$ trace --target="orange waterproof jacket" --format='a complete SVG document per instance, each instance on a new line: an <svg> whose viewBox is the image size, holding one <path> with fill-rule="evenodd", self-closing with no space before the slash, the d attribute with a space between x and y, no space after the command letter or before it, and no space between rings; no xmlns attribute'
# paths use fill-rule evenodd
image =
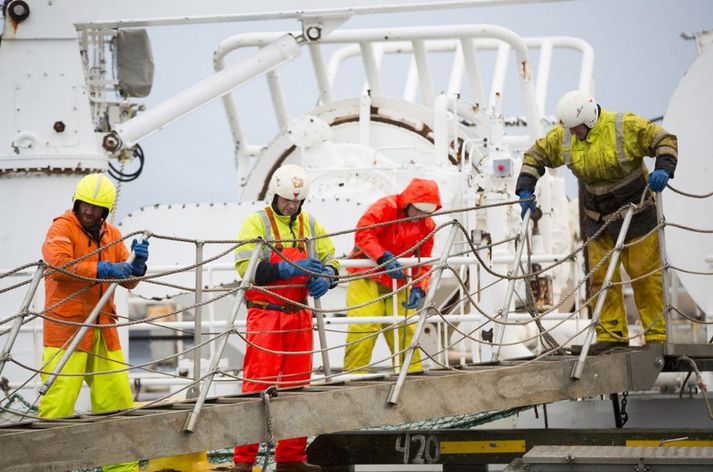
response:
<svg viewBox="0 0 713 472"><path fill-rule="evenodd" d="M436 227L432 218L427 217L413 222L405 222L387 225L365 230L358 230L355 234L355 248L350 256L352 258L367 257L373 260L378 260L386 250L397 256L415 245L425 237ZM357 228L390 221L406 217L405 208L409 203L436 203L436 211L442 207L437 183L432 180L414 178L404 190L399 194L387 196L378 200L370 206L357 223ZM427 240L415 251L409 251L400 257L431 257L434 242L432 237ZM369 277L390 288L393 279L385 274ZM416 279L429 270L431 266L422 266L412 270L412 277ZM426 277L417 285L426 291L430 277ZM355 273L368 268L349 268L348 272ZM404 280L397 280L398 286L404 285Z"/></svg>
<svg viewBox="0 0 713 472"><path fill-rule="evenodd" d="M74 278L58 271L45 276L45 308L49 308L79 290L86 290L49 311L47 315L54 318L83 323L110 284L98 284ZM54 219L42 247L43 258L48 264L60 267L72 260L88 254L98 248L96 241L85 231L76 216L70 209L63 214ZM81 276L95 278L97 274L97 262L101 260L113 262L123 262L128 258L129 252L125 244L121 242L64 269ZM55 323L50 320L44 320L44 345L52 347L65 347L68 341L80 327ZM105 222L101 230L101 245L104 246L121 238L121 232L114 226ZM113 325L116 319L113 297L105 305L95 323ZM117 330L113 327L103 328L102 332L108 351L119 350L120 346ZM94 329L89 329L79 344L78 349L87 352L91 352ZM121 284L127 288L134 288L138 282Z"/></svg>

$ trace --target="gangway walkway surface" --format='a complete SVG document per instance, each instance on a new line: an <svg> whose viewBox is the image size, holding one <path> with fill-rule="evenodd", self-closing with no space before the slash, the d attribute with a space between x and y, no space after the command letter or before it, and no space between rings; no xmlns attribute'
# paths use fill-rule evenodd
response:
<svg viewBox="0 0 713 472"><path fill-rule="evenodd" d="M556 356L538 360L518 360L468 366L457 370L435 370L407 376L398 405L389 405L386 401L396 376L310 386L297 389L282 390L269 402L272 430L276 439L323 434L463 414L497 410L615 393L650 389L664 365L663 346L619 351L589 358L580 380L570 378L577 358L569 356ZM123 412L84 415L52 421L30 421L0 428L0 470L11 472L43 470L59 471L119 462L175 455L266 440L266 431L263 400L254 394L224 396L208 399L194 431L190 433L184 432L183 425L196 400L189 400Z"/></svg>

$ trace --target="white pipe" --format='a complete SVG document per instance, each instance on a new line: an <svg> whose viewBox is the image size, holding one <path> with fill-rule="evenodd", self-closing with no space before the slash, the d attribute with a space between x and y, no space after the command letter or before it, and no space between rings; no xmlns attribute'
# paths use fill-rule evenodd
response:
<svg viewBox="0 0 713 472"><path fill-rule="evenodd" d="M248 58L227 68L222 70L187 89L172 98L121 124L114 131L127 149L141 140L183 116L230 92L234 88L270 70L284 62L298 57L301 51L298 41L291 35L284 35L275 42L264 47Z"/></svg>
<svg viewBox="0 0 713 472"><path fill-rule="evenodd" d="M435 92L430 67L428 61L427 52L424 41L419 39L412 42L413 48L413 52L417 69L423 104L429 108L434 106L434 98Z"/></svg>
<svg viewBox="0 0 713 472"><path fill-rule="evenodd" d="M350 58L355 57L360 55L360 49L358 44L351 44L343 47L334 52L330 57L328 65L328 77L330 84L335 83L338 71L341 63Z"/></svg>
<svg viewBox="0 0 713 472"><path fill-rule="evenodd" d="M370 145L370 129L371 107L371 96L368 92L361 95L359 105L359 143L364 146L369 147Z"/></svg>
<svg viewBox="0 0 713 472"><path fill-rule="evenodd" d="M328 76L327 68L322 51L320 43L310 43L308 46L319 90L321 103L324 104L333 101L332 86L333 80Z"/></svg>
<svg viewBox="0 0 713 472"><path fill-rule="evenodd" d="M450 97L454 96L460 93L463 79L464 69L464 59L461 45L458 43L454 54L452 67L446 94Z"/></svg>
<svg viewBox="0 0 713 472"><path fill-rule="evenodd" d="M402 96L405 101L410 102L415 102L416 100L418 88L418 72L415 58L412 57L409 64L409 68L407 74L407 78L404 86L404 90Z"/></svg>
<svg viewBox="0 0 713 472"><path fill-rule="evenodd" d="M483 88L479 68L476 56L476 51L471 38L463 38L460 40L464 63L467 73L472 102L480 106L484 105Z"/></svg>
<svg viewBox="0 0 713 472"><path fill-rule="evenodd" d="M511 49L509 44L505 43L501 43L497 50L497 54L490 87L490 97L489 108L495 108L498 101L498 96L501 96L504 86L507 73L509 54Z"/></svg>
<svg viewBox="0 0 713 472"><path fill-rule="evenodd" d="M544 113L547 95L551 65L553 47L551 41L546 39L543 42L540 48L540 53L538 65L538 73L536 81L536 94L538 106L538 115L542 117Z"/></svg>
<svg viewBox="0 0 713 472"><path fill-rule="evenodd" d="M281 131L286 131L289 124L289 114L282 90L277 71L273 69L267 72L267 81L278 125Z"/></svg>
<svg viewBox="0 0 713 472"><path fill-rule="evenodd" d="M440 165L448 161L448 144L449 140L448 131L448 121L447 117L448 111L448 97L441 93L436 99L433 107L434 119L434 144L435 162Z"/></svg>
<svg viewBox="0 0 713 472"><path fill-rule="evenodd" d="M371 91L373 95L380 96L384 95L379 74L379 67L373 46L370 42L360 42L359 46L361 50L363 62L368 82L368 87Z"/></svg>

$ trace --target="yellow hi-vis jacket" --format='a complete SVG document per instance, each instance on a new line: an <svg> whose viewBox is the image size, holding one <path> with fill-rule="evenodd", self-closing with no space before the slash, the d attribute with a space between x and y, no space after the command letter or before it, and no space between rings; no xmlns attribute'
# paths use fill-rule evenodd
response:
<svg viewBox="0 0 713 472"><path fill-rule="evenodd" d="M273 234L270 221L265 209L250 214L244 221L239 231L238 240L250 240L260 237L266 240L282 240L282 245L286 247L299 247L301 243L289 241L290 239L307 238L326 235L327 231L313 216L303 210L291 222L291 217L274 213L274 217L279 235ZM332 266L339 272L340 264L334 257L335 248L330 238L324 237L315 240L316 257L324 264ZM235 269L243 277L249 261L258 243L250 242L236 248ZM270 261L272 251L271 247L263 246L262 252L259 256L258 261ZM299 227L303 227L303 233L300 237Z"/></svg>
<svg viewBox="0 0 713 472"><path fill-rule="evenodd" d="M585 188L584 208L588 219L595 223L602 223L604 217L618 210L626 203L638 203L647 184L646 177L648 173L642 158L646 156L656 157L655 169L664 169L673 177L677 160L677 137L659 126L633 113L615 113L601 109L598 121L582 142L563 126L556 126L544 137L537 140L533 146L525 152L522 166L516 187L516 194L525 189L534 192L535 183L545 173L545 167L555 168L566 164ZM651 213L655 217L655 213L643 211L638 218L639 222L647 221L645 229L635 221L629 233L630 238L640 231L646 232L651 229Z"/></svg>

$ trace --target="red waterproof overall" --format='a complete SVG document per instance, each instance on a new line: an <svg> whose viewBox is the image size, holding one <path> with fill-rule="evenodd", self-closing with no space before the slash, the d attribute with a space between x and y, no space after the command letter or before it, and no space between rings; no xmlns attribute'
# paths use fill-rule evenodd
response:
<svg viewBox="0 0 713 472"><path fill-rule="evenodd" d="M306 309L290 312L297 309L277 297L255 290L249 290L245 297L253 304L271 304L269 308L249 308L247 318L247 338L248 342L244 363L242 392L258 392L274 385L279 388L290 387L308 384L311 375L313 342L312 323L312 312ZM286 280L278 280L266 285L271 291L296 302L305 303L307 297L306 276L299 276ZM306 460L306 437L278 440L275 452L275 462L297 462ZM258 449L258 444L235 446L234 453L234 462L254 463ZM296 247L283 248L279 242L276 246L286 260L295 261L307 257L307 252L302 242ZM268 207L267 212L272 228L273 237L277 240L279 235L272 211ZM304 219L301 214L298 219L299 231L299 239L304 237ZM277 263L284 260L273 251L270 255L270 262ZM277 288L273 287L286 284L302 286L293 288ZM290 353L267 352L278 351ZM303 353L291 354L298 351Z"/></svg>

